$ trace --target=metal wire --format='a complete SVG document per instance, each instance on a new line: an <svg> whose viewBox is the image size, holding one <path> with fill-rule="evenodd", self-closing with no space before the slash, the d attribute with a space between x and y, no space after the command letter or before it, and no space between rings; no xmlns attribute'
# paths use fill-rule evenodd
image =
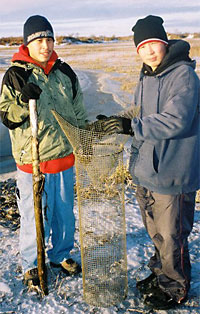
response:
<svg viewBox="0 0 200 314"><path fill-rule="evenodd" d="M79 212L80 235L84 299L87 303L96 306L107 307L122 301L127 296L127 264L126 241L124 194L123 148L124 144L127 140L127 136L121 135L107 135L98 131L99 126L98 123L89 130L84 130L73 126L55 112L53 113L74 149L76 170L76 181Z"/></svg>

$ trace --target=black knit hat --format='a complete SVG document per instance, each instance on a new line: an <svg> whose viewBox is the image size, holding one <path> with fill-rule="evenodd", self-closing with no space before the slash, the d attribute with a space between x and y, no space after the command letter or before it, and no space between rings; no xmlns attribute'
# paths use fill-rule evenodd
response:
<svg viewBox="0 0 200 314"><path fill-rule="evenodd" d="M168 40L167 35L162 24L163 24L163 20L161 17L157 16L150 15L142 19L139 19L133 27L132 30L134 33L134 41L138 51L140 47L144 44L148 42L155 41L163 42L167 45L168 44Z"/></svg>
<svg viewBox="0 0 200 314"><path fill-rule="evenodd" d="M23 33L24 40L24 44L26 45L32 41L38 38L45 38L49 37L53 39L54 41L54 36L53 29L51 25L48 20L44 17L39 15L35 15L28 18L24 25L24 35Z"/></svg>

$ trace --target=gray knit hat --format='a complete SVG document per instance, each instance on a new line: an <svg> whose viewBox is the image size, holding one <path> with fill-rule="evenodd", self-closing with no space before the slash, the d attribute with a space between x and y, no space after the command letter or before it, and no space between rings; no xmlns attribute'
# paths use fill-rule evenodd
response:
<svg viewBox="0 0 200 314"><path fill-rule="evenodd" d="M35 15L28 18L24 25L24 31L23 35L24 39L24 44L26 45L32 41L38 38L45 38L49 37L53 39L54 41L54 36L53 29L50 23L45 17L39 15Z"/></svg>

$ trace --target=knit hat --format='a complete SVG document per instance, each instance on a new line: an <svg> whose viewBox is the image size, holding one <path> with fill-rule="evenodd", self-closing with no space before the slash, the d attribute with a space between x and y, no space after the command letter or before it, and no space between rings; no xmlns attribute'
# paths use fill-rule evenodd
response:
<svg viewBox="0 0 200 314"><path fill-rule="evenodd" d="M168 44L168 40L167 35L162 24L163 24L163 20L161 17L157 16L150 15L142 19L139 19L133 27L132 30L134 33L134 39L135 45L138 51L141 46L146 43L149 42L155 41L162 42L167 45Z"/></svg>
<svg viewBox="0 0 200 314"><path fill-rule="evenodd" d="M35 15L28 18L24 25L24 36L23 34L24 40L24 44L26 45L30 43L32 41L38 38L45 38L49 37L53 39L54 41L54 36L53 29L51 25L48 20L44 17L39 15Z"/></svg>

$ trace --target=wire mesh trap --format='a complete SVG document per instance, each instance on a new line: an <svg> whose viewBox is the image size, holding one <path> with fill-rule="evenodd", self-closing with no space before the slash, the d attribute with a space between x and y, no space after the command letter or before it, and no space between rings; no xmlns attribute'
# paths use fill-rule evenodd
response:
<svg viewBox="0 0 200 314"><path fill-rule="evenodd" d="M54 115L68 139L74 149L76 168L76 183L79 213L80 235L82 268L84 300L89 304L95 306L107 307L118 303L125 299L127 292L127 264L126 241L125 217L124 194L124 181L123 150L124 145L127 140L127 136L118 134L112 135L108 135L98 131L98 124L95 125L95 132L92 127L88 130L80 129L71 125L53 110Z"/></svg>

